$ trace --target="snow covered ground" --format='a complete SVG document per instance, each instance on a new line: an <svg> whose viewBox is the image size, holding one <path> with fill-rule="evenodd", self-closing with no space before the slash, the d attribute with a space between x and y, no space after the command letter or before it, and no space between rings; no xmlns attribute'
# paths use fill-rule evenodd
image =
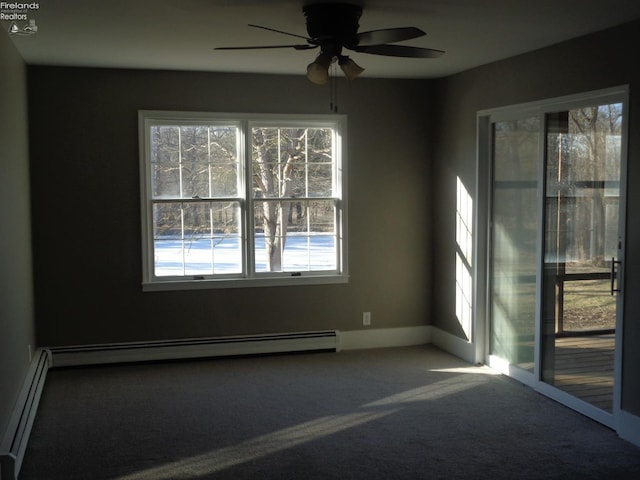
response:
<svg viewBox="0 0 640 480"><path fill-rule="evenodd" d="M224 237L213 240L209 239L164 239L155 241L155 275L159 276L228 274L241 273L243 264L242 251L242 239L235 237ZM335 237L331 235L309 235L287 234L283 256L283 270L288 272L324 270L335 270L337 261ZM264 236L255 236L255 272L267 272L266 252Z"/></svg>

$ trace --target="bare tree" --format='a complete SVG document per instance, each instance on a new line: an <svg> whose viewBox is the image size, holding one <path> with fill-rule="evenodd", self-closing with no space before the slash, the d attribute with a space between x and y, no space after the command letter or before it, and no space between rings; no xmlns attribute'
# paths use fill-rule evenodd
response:
<svg viewBox="0 0 640 480"><path fill-rule="evenodd" d="M290 201L278 200L291 198L294 184L293 174L297 163L304 155L304 140L307 133L307 129L296 129L286 130L287 135L282 135L283 131L278 132L274 129L258 128L253 130L254 164L254 180L260 196L265 199L262 203L262 223L267 253L267 271L282 271L282 255L286 241L287 225L292 204Z"/></svg>

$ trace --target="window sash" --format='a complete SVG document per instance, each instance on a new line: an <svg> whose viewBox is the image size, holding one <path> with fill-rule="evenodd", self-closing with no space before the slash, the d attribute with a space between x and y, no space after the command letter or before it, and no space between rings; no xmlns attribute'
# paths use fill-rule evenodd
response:
<svg viewBox="0 0 640 480"><path fill-rule="evenodd" d="M348 277L346 265L346 229L345 174L342 144L344 140L344 116L239 115L174 112L140 111L143 262L143 288L147 290L326 283L345 283ZM253 133L256 128L269 129L279 135L281 129L330 130L330 159L318 156L312 160L306 156L298 166L302 176L296 180L305 192L277 191L278 195L261 197L256 194L253 143ZM236 129L236 161L212 161L206 152L194 153L203 146L195 144L189 146L190 174L221 167L238 178L235 190L220 185L204 188L202 179L197 179L188 189L182 177L185 150L180 142L162 160L153 150L152 129L160 127L197 135L200 127L220 127ZM265 208L289 216L272 232L265 234L263 222ZM160 189L153 171L159 165L169 165L166 182ZM267 244L275 251L285 253L277 260L265 260ZM167 261L163 268L158 268L158 254ZM158 212L162 212L164 224L157 220ZM203 178L209 175L209 184L215 176L205 172ZM276 160L283 159L279 150Z"/></svg>

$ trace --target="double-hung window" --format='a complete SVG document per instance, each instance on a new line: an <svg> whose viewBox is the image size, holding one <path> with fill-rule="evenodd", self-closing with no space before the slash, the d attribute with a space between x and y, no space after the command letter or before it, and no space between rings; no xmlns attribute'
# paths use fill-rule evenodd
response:
<svg viewBox="0 0 640 480"><path fill-rule="evenodd" d="M184 112L139 111L142 220L143 290L151 290L330 283L347 282L346 230L345 117L340 115L242 115Z"/></svg>

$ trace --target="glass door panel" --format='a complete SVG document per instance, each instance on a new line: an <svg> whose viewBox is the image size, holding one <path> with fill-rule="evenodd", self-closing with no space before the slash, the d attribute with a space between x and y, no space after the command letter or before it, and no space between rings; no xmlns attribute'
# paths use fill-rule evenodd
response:
<svg viewBox="0 0 640 480"><path fill-rule="evenodd" d="M542 325L542 380L605 411L612 411L613 402L616 307L612 278L619 246L619 214L622 114L622 104L616 103L574 109L546 114L545 210Z"/></svg>
<svg viewBox="0 0 640 480"><path fill-rule="evenodd" d="M489 285L490 290L489 315L490 320L489 351L491 355L527 371L533 372L535 359L536 304L537 300L536 289L538 221L538 170L540 162L540 120L538 116L525 119L497 122L493 123L492 193L492 205L490 234Z"/></svg>

